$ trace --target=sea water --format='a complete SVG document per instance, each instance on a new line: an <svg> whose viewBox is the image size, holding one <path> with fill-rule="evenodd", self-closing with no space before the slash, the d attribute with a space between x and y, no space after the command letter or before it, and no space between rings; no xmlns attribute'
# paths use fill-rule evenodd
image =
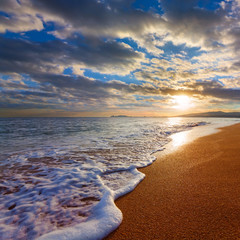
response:
<svg viewBox="0 0 240 240"><path fill-rule="evenodd" d="M172 134L193 129L202 128L199 132L208 134L213 128L234 124L240 120L234 119L191 118L145 118L116 117L112 118L0 118L0 239L59 239L101 239L119 226L122 220L122 212L114 205L114 200L132 190L145 176L136 169L151 164L156 158L153 153L164 149L171 140Z"/></svg>

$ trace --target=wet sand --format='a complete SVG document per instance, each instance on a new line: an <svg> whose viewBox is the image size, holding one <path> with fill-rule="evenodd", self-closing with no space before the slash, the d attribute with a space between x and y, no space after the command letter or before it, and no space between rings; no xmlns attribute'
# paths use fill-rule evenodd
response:
<svg viewBox="0 0 240 240"><path fill-rule="evenodd" d="M157 161L150 166L139 170L146 174L146 178L138 185L134 191L117 200L116 204L123 213L123 221L119 228L108 236L106 239L111 240L128 240L132 239L139 240L149 239L147 240L190 239L240 239L240 123L236 125L224 128L218 133L208 136L200 138L191 143L182 146L172 153L165 156L159 157Z"/></svg>

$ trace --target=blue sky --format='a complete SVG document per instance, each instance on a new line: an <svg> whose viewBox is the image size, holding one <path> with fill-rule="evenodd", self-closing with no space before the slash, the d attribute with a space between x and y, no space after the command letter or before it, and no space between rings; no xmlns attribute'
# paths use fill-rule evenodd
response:
<svg viewBox="0 0 240 240"><path fill-rule="evenodd" d="M213 110L232 111L239 111L240 103L240 63L239 59L240 45L240 1L175 0L52 0L1 0L0 5L0 116L108 116L122 114L134 116L162 116Z"/></svg>

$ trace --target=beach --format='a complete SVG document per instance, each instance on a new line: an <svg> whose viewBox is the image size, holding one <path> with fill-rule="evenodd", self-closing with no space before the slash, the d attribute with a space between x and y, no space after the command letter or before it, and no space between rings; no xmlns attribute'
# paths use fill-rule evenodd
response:
<svg viewBox="0 0 240 240"><path fill-rule="evenodd" d="M222 128L218 133L203 137L180 147L177 150L166 155L160 155L156 161L149 167L138 169L146 175L145 179L130 193L120 198L116 201L116 205L123 212L123 221L117 230L110 234L106 239L110 240L119 239L208 239L240 239L240 174L240 123L235 125Z"/></svg>

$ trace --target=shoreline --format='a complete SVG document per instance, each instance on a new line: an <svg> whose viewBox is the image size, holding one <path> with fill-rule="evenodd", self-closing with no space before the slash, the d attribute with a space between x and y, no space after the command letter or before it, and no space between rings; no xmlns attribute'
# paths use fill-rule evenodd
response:
<svg viewBox="0 0 240 240"><path fill-rule="evenodd" d="M240 140L240 123L221 128L219 132L206 136L198 138L181 146L173 152L158 156L158 159L151 165L138 170L146 175L145 179L130 193L120 198L114 202L123 214L123 221L117 230L104 239L237 239L240 235L240 229L238 225L240 221L240 188L239 184L240 178L240 148L237 147Z"/></svg>

